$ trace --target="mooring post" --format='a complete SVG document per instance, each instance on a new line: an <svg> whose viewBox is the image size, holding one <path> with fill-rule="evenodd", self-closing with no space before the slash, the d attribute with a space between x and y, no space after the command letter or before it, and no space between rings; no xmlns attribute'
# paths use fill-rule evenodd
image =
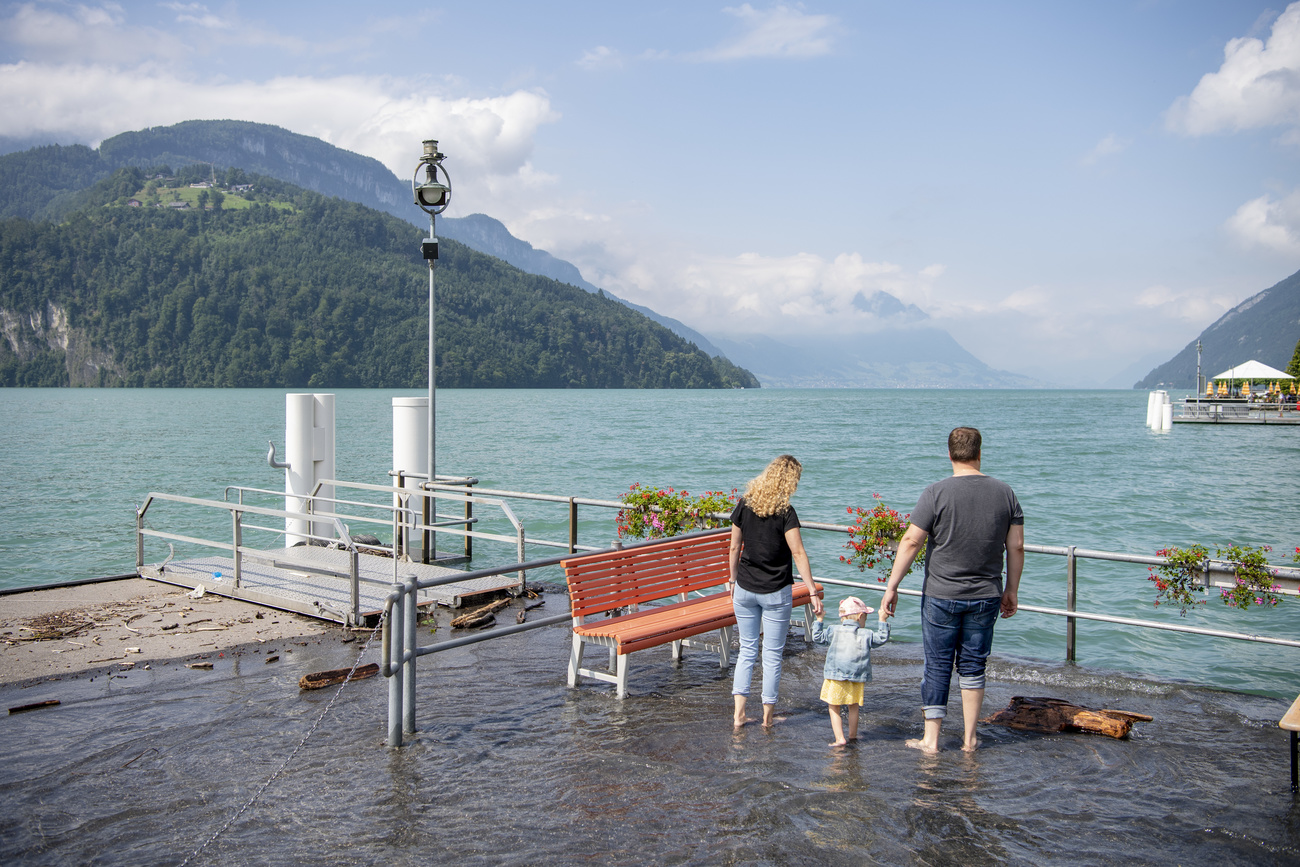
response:
<svg viewBox="0 0 1300 867"><path fill-rule="evenodd" d="M1072 612L1076 611L1077 565L1076 546L1070 545L1067 550L1067 591L1066 610ZM1074 663L1076 656L1076 617L1068 616L1066 624L1066 660Z"/></svg>
<svg viewBox="0 0 1300 867"><path fill-rule="evenodd" d="M577 505L574 498L570 497L568 502L569 510L569 554L576 554L578 528Z"/></svg>
<svg viewBox="0 0 1300 867"><path fill-rule="evenodd" d="M400 662L403 654L404 616L404 587L400 584L394 584L393 588L396 593L396 598L384 626L385 631L389 639L386 643L389 650L388 665L389 673L388 732L387 744L391 747L400 747L403 743L402 715L403 697L403 680Z"/></svg>
<svg viewBox="0 0 1300 867"><path fill-rule="evenodd" d="M408 734L415 734L416 692L417 600L417 577L409 574L406 578L406 589L404 606L403 641L403 661L402 677L404 681L403 692L403 731Z"/></svg>

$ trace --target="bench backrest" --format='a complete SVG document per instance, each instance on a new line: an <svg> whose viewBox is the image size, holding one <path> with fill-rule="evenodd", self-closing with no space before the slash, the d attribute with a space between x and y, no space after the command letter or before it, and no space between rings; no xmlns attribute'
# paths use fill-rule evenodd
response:
<svg viewBox="0 0 1300 867"><path fill-rule="evenodd" d="M657 544L581 556L562 561L569 589L573 616L577 619L628 605L644 603L668 598L678 594L704 590L724 584L728 578L728 553L731 530L725 529L717 532L669 539Z"/></svg>

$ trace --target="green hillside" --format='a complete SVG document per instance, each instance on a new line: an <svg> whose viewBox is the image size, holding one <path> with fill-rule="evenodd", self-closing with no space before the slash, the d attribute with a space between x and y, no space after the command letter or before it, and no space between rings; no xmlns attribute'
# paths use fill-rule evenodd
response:
<svg viewBox="0 0 1300 867"><path fill-rule="evenodd" d="M72 193L58 167L30 173L25 212L37 215L57 198L69 208L61 223L10 216L0 223L0 385L87 385L327 388L350 387L420 387L426 384L427 269L419 254L419 231L408 223L359 205L315 194L269 178L239 174L238 182L254 184L247 203L210 209L133 206L128 201L146 193L152 169L122 168L82 194ZM750 373L706 354L652 321L610 299L522 271L444 239L437 271L438 385L448 387L719 388L758 385ZM180 172L164 183L184 185L207 176L207 165Z"/></svg>

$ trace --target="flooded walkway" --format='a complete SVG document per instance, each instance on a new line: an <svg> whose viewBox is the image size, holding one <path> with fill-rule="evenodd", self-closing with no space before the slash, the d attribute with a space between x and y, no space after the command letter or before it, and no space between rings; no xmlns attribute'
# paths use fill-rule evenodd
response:
<svg viewBox="0 0 1300 867"><path fill-rule="evenodd" d="M894 643L876 652L858 746L831 751L826 711L818 700L823 656L791 640L779 708L786 719L772 730L730 728L729 678L702 652L675 670L664 652L634 655L628 700L617 702L606 685L564 686L569 630L558 626L421 659L416 734L401 751L385 749L386 684L381 677L350 684L294 762L193 864L475 864L1104 864L1300 864L1300 801L1289 792L1287 734L1276 727L1289 702L998 658L991 668L986 713L1004 706L1013 695L1048 695L1153 715L1126 741L1077 734L1045 736L983 726L984 748L973 756L960 752L955 718L938 757L907 749L902 741L919 733L920 646ZM273 667L254 655L228 655L212 671L158 670L0 690L5 706L39 701L57 686L63 706L0 719L0 861L25 864L180 864L241 808L302 740L335 691L298 692L301 673L351 664L358 647L305 643Z"/></svg>

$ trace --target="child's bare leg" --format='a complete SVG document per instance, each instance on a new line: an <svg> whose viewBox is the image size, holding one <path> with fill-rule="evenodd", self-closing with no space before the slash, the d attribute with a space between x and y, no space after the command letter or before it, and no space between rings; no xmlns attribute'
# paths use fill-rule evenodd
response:
<svg viewBox="0 0 1300 867"><path fill-rule="evenodd" d="M859 706L855 704L847 704L848 726L848 741L854 741L858 739L858 732Z"/></svg>
<svg viewBox="0 0 1300 867"><path fill-rule="evenodd" d="M847 743L843 728L843 722L841 718L841 705L829 704L828 707L831 721L831 725L835 739L829 746L842 746Z"/></svg>

